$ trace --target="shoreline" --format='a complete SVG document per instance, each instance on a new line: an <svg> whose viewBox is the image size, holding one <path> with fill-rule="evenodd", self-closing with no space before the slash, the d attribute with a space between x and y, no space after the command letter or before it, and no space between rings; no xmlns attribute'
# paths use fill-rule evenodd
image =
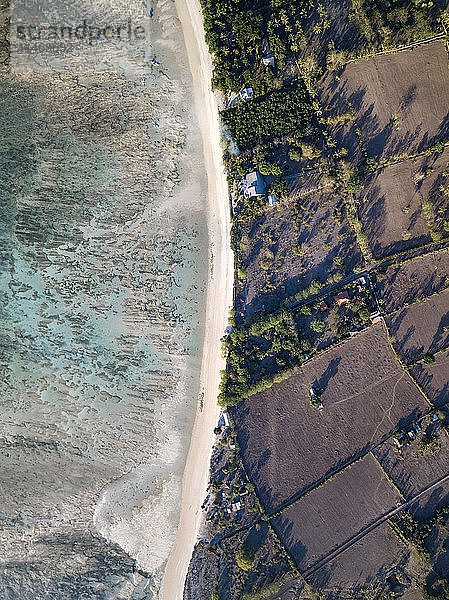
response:
<svg viewBox="0 0 449 600"><path fill-rule="evenodd" d="M220 371L226 365L221 353L221 339L228 321L228 314L231 307L234 277L232 250L230 246L230 216L227 181L222 160L221 138L216 97L211 89L212 61L205 41L201 8L198 0L175 0L176 10L181 23L193 82L194 99L203 145L203 152L208 184L208 227L210 268L206 296L206 314L199 390L204 391L203 408L198 405L183 477L181 509L175 543L166 565L161 592L161 600L182 600L186 575L197 538L202 519L201 505L206 493L212 449L215 438L213 430L217 423L220 410L217 401Z"/></svg>

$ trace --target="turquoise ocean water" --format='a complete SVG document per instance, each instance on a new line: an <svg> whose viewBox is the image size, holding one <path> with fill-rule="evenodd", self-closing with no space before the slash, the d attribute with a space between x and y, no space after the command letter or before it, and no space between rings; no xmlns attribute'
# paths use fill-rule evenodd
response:
<svg viewBox="0 0 449 600"><path fill-rule="evenodd" d="M180 26L172 2L123 2L113 0L97 4L93 15L89 3L73 2L70 6L50 5L46 12L12 13L12 25L35 23L105 23L104 14L145 29L145 39L108 46L106 39L86 48L62 46L52 50L13 46L13 29L0 73L0 411L0 599L121 599L154 598L175 533L180 502L180 483L197 401L208 256L205 179L200 137L192 103L191 80Z"/></svg>

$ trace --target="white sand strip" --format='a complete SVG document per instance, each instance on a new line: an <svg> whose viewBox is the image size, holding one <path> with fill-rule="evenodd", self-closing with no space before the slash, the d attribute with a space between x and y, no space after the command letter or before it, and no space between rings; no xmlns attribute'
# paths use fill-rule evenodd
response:
<svg viewBox="0 0 449 600"><path fill-rule="evenodd" d="M182 26L193 78L194 96L202 138L208 181L209 213L208 217L209 241L213 257L213 272L208 284L205 329L201 375L201 388L204 392L203 410L197 412L183 479L183 492L180 519L175 544L167 564L161 594L162 600L182 600L184 583L194 545L197 539L202 516L201 505L206 493L211 452L214 439L213 430L218 420L219 412L216 402L218 391L220 369L224 368L220 341L227 323L228 313L232 303L233 271L233 257L230 245L230 221L227 183L222 160L217 100L211 89L212 63L204 38L203 21L199 0L176 0L176 7Z"/></svg>

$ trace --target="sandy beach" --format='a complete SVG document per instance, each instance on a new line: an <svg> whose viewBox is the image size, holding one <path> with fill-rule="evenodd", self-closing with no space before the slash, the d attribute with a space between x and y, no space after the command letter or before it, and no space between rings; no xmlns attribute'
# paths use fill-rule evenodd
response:
<svg viewBox="0 0 449 600"><path fill-rule="evenodd" d="M202 517L201 505L206 493L211 452L214 439L213 430L218 420L219 410L216 402L221 368L224 368L220 341L227 323L228 313L232 303L233 269L233 258L230 246L230 221L227 183L222 160L217 101L211 89L212 63L204 37L202 13L198 0L176 0L176 8L182 25L193 81L194 97L203 143L204 156L208 179L208 224L211 267L208 284L205 329L201 374L201 389L204 393L202 410L198 407L183 479L182 503L176 541L166 567L161 594L162 600L182 600L185 579L194 545L196 541Z"/></svg>

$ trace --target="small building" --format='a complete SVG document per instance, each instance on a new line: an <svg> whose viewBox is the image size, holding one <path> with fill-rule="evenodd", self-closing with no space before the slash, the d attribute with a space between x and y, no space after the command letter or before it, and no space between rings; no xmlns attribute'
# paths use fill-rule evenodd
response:
<svg viewBox="0 0 449 600"><path fill-rule="evenodd" d="M239 511L241 508L241 503L238 501L233 504L232 505L232 510L235 512Z"/></svg>
<svg viewBox="0 0 449 600"><path fill-rule="evenodd" d="M400 450L404 445L406 443L406 439L403 432L399 432L399 433L394 435L393 440L393 441Z"/></svg>
<svg viewBox="0 0 449 600"><path fill-rule="evenodd" d="M367 283L367 281L365 277L363 276L361 277L360 277L358 281L362 284L361 285L365 286Z"/></svg>
<svg viewBox="0 0 449 600"><path fill-rule="evenodd" d="M338 306L342 306L347 304L350 300L350 298L349 294L346 289L335 296L334 299Z"/></svg>
<svg viewBox="0 0 449 600"><path fill-rule="evenodd" d="M227 411L224 411L222 415L223 417L224 423L226 427L229 427L230 425L229 417Z"/></svg>
<svg viewBox="0 0 449 600"><path fill-rule="evenodd" d="M275 60L273 55L269 56L267 56L262 58L262 62L265 66L269 66L274 67L275 65Z"/></svg>
<svg viewBox="0 0 449 600"><path fill-rule="evenodd" d="M263 179L261 175L258 171L255 171L250 173L245 176L243 182L244 194L245 198L256 197L254 196L264 195L266 191L265 185Z"/></svg>
<svg viewBox="0 0 449 600"><path fill-rule="evenodd" d="M249 87L246 87L242 89L239 94L240 98L244 101L250 100L253 96L254 95L253 88Z"/></svg>
<svg viewBox="0 0 449 600"><path fill-rule="evenodd" d="M319 305L318 307L321 312L325 312L326 311L330 309L324 300L322 300Z"/></svg>
<svg viewBox="0 0 449 600"><path fill-rule="evenodd" d="M382 322L383 318L379 312L375 312L370 315L370 319L373 324L379 323Z"/></svg>
<svg viewBox="0 0 449 600"><path fill-rule="evenodd" d="M269 206L276 206L277 202L276 196L274 195L269 195L268 198L268 202Z"/></svg>
<svg viewBox="0 0 449 600"><path fill-rule="evenodd" d="M270 66L274 67L275 65L275 59L270 47L268 38L264 38L262 42L262 54L263 52L262 63L266 66Z"/></svg>

